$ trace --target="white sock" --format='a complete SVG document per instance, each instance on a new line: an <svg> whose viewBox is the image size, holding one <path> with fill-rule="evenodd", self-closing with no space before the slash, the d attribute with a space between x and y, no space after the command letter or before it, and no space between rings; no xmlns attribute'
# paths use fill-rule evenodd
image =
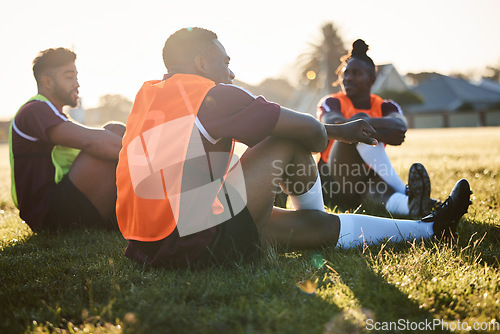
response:
<svg viewBox="0 0 500 334"><path fill-rule="evenodd" d="M409 212L408 196L397 192L395 192L387 201L385 205L385 207L391 214L396 215L409 215L410 211Z"/></svg>
<svg viewBox="0 0 500 334"><path fill-rule="evenodd" d="M376 242L382 239L390 238L391 241L398 241L430 238L433 234L433 223L426 223L421 221L399 220L364 215L354 214L337 214L340 219L340 232L337 246L346 248L355 247L364 243Z"/></svg>
<svg viewBox="0 0 500 334"><path fill-rule="evenodd" d="M318 175L317 179L314 184L306 193L299 195L290 195L290 198L295 209L298 210L314 210L325 211L321 184L321 180L319 174Z"/></svg>
<svg viewBox="0 0 500 334"><path fill-rule="evenodd" d="M386 153L383 143L373 146L362 143L358 143L356 147L358 152L365 163L369 165L372 170L397 192L404 194L406 193L406 186L394 169Z"/></svg>

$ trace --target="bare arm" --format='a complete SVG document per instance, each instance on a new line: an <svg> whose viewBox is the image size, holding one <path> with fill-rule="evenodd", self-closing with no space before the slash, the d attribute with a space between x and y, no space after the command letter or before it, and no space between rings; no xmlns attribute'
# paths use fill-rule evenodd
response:
<svg viewBox="0 0 500 334"><path fill-rule="evenodd" d="M123 139L118 135L106 129L92 128L85 127L69 121L54 126L47 129L47 135L50 141L55 144L80 149L89 154L102 159L111 160L117 160Z"/></svg>
<svg viewBox="0 0 500 334"><path fill-rule="evenodd" d="M349 119L345 118L339 111L334 111L323 114L321 118L321 121L326 124L342 124L350 121L362 119L370 124L376 132L374 136L377 140L392 145L400 145L404 140L407 129L407 125L405 117L398 113L392 113L386 116L378 118L373 118L365 113L360 113L356 114Z"/></svg>
<svg viewBox="0 0 500 334"><path fill-rule="evenodd" d="M304 147L312 152L319 152L325 149L327 144L327 139L334 139L350 143L361 142L373 145L377 145L377 140L373 138L375 131L366 121L360 120L338 124L322 124L313 117L307 114L299 113L282 107L279 119L273 132L273 136L294 139L301 143Z"/></svg>
<svg viewBox="0 0 500 334"><path fill-rule="evenodd" d="M321 116L321 120L325 125L329 139L334 139L350 143L361 142L371 145L377 145L377 132L364 117L360 117L356 120L354 116L351 120L344 117L342 113L338 111L330 111L332 112L325 113ZM362 114L367 116L366 114Z"/></svg>
<svg viewBox="0 0 500 334"><path fill-rule="evenodd" d="M392 113L388 115L380 118L369 118L367 121L376 129L377 133L376 138L380 141L384 142L391 145L401 145L405 138L405 134L407 130L407 124L406 120L404 116L398 113Z"/></svg>
<svg viewBox="0 0 500 334"><path fill-rule="evenodd" d="M325 113L321 116L320 121L325 124L340 124L345 123L349 121L349 119L345 118L341 112L339 111L330 111L332 112Z"/></svg>
<svg viewBox="0 0 500 334"><path fill-rule="evenodd" d="M340 124L326 124L324 125L327 131L328 138L350 143L362 142L371 145L376 145L378 142L376 138L377 133L374 129L369 123L361 119L357 119L359 120L350 121Z"/></svg>
<svg viewBox="0 0 500 334"><path fill-rule="evenodd" d="M327 135L325 127L311 115L298 112L285 108L281 107L280 115L276 125L272 133L273 136L296 140L308 150L312 152L319 152L325 149L327 145Z"/></svg>

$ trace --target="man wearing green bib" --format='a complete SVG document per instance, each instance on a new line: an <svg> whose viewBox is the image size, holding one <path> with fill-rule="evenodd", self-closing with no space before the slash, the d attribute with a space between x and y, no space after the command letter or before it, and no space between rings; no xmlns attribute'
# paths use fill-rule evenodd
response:
<svg viewBox="0 0 500 334"><path fill-rule="evenodd" d="M76 53L64 48L42 50L33 61L33 71L39 93L26 102L18 111L11 124L9 135L9 148L11 168L11 190L14 203L20 210L20 216L31 228L34 232L63 230L75 227L96 227L110 229L117 228L115 210L116 194L115 171L125 127L121 124L111 123L101 128L89 128L76 123L69 119L62 109L67 105L73 107L77 106L79 85L75 63Z"/></svg>

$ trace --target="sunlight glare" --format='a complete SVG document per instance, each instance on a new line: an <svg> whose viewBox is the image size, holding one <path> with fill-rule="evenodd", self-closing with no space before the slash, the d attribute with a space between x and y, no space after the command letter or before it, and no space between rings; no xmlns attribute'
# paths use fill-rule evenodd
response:
<svg viewBox="0 0 500 334"><path fill-rule="evenodd" d="M313 71L311 70L307 72L306 75L308 79L312 81L313 80L316 78L316 73Z"/></svg>

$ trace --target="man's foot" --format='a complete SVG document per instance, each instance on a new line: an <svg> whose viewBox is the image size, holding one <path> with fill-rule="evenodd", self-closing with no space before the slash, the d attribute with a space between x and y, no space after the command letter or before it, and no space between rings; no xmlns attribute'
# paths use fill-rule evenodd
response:
<svg viewBox="0 0 500 334"><path fill-rule="evenodd" d="M408 178L408 198L409 215L414 218L422 216L430 212L431 201L430 196L431 188L430 179L424 166L419 163L414 163L410 168Z"/></svg>
<svg viewBox="0 0 500 334"><path fill-rule="evenodd" d="M455 234L460 219L467 211L470 204L472 204L470 200L470 195L472 194L469 183L466 179L460 179L455 185L447 199L433 212L422 219L423 222L433 222L434 236L438 238L446 238Z"/></svg>

